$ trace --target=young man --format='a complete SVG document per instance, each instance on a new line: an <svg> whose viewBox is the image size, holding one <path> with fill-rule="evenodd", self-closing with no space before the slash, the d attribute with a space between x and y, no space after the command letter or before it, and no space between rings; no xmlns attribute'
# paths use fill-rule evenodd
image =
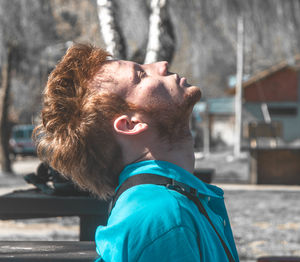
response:
<svg viewBox="0 0 300 262"><path fill-rule="evenodd" d="M189 128L189 119L193 106L201 97L200 89L187 83L186 79L168 71L168 63L164 62L142 65L128 61L109 60L106 52L101 49L86 45L77 44L70 48L49 77L44 96L44 107L42 113L42 122L36 129L35 137L40 158L65 175L70 177L80 186L93 192L103 199L113 195L116 188L128 187L117 199L110 214L107 226L99 226L96 232L97 251L104 261L212 261L216 262L239 261L224 203L222 190L214 186L203 183L193 175L194 165L193 143ZM133 178L140 177L142 181L128 186L128 182ZM151 180L153 176L160 179L157 183Z"/></svg>

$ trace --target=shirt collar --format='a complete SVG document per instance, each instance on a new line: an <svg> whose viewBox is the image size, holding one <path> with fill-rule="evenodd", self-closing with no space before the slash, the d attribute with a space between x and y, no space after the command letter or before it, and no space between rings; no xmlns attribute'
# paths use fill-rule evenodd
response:
<svg viewBox="0 0 300 262"><path fill-rule="evenodd" d="M224 194L223 190L215 186L207 184L203 182L195 176L189 172L182 168L172 163L164 161L156 160L148 160L128 165L124 168L119 177L119 186L128 178L135 175L140 174L154 174L159 175L170 178L194 188L198 191L199 194L212 197L219 198L223 198L223 194Z"/></svg>

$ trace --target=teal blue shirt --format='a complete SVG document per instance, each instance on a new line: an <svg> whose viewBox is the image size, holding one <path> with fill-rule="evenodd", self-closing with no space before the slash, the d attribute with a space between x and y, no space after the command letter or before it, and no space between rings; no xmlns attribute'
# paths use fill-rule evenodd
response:
<svg viewBox="0 0 300 262"><path fill-rule="evenodd" d="M98 253L104 261L125 262L181 261L188 262L202 261L209 262L224 262L228 261L226 254L217 235L207 220L198 210L197 206L185 196L164 186L147 184L134 186L123 193L117 201L108 220L107 226L99 226L96 231L95 239ZM201 201L219 233L229 248L235 260L239 261L223 197L223 191L218 187L204 183L193 175L182 168L169 162L150 160L127 165L120 175L119 179L120 185L128 178L134 175L145 173L155 174L167 177L197 189Z"/></svg>

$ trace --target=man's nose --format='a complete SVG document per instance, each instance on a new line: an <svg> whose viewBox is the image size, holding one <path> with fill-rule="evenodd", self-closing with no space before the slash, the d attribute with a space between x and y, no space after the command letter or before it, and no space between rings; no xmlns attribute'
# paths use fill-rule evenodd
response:
<svg viewBox="0 0 300 262"><path fill-rule="evenodd" d="M166 61L160 61L162 62L157 62L158 66L158 72L160 75L164 75L163 76L167 74L168 70L168 62Z"/></svg>
<svg viewBox="0 0 300 262"><path fill-rule="evenodd" d="M152 74L156 75L155 74L161 75L163 76L167 74L168 70L168 62L166 61L159 61L161 62L156 62L149 64L147 64L143 65L144 69L151 75Z"/></svg>

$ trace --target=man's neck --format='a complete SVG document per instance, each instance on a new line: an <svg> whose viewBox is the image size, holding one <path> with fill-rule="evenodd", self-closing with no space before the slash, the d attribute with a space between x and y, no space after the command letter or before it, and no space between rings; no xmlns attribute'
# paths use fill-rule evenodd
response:
<svg viewBox="0 0 300 262"><path fill-rule="evenodd" d="M139 162L147 160L156 160L167 161L171 163L175 164L183 168L193 174L194 169L195 157L194 159L193 141L191 137L190 137L181 142L177 143L171 145L166 143L161 143L155 147L155 145L145 149L145 151L137 158L132 162Z"/></svg>

